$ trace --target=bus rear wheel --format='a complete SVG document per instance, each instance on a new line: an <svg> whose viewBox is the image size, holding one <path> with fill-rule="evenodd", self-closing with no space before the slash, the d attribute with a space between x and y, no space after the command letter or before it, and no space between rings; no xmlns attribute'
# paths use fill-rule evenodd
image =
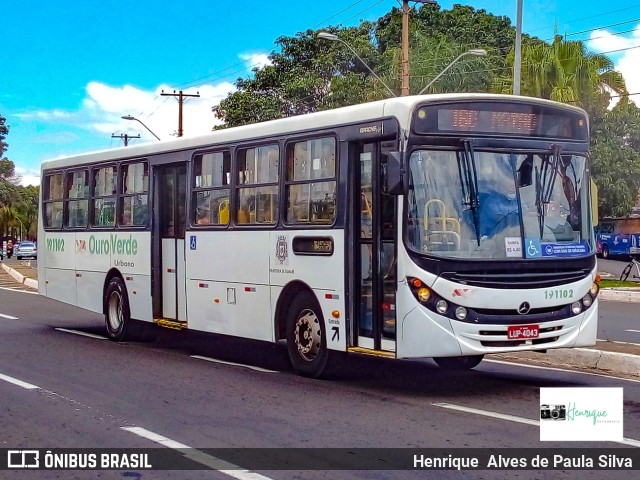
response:
<svg viewBox="0 0 640 480"><path fill-rule="evenodd" d="M159 331L159 326L149 324L131 319L128 295L123 281L120 277L115 277L110 280L105 292L105 321L107 332L109 339L116 341L137 340L144 342L149 342L153 341L157 338Z"/></svg>
<svg viewBox="0 0 640 480"><path fill-rule="evenodd" d="M110 281L105 292L105 322L108 336L111 340L118 341L123 341L128 337L130 318L128 297L124 283L119 277L113 277Z"/></svg>
<svg viewBox="0 0 640 480"><path fill-rule="evenodd" d="M302 292L295 296L288 312L286 330L287 347L290 360L295 371L299 374L307 377L316 378L322 374L327 363L328 353L322 312L314 296L309 292Z"/></svg>
<svg viewBox="0 0 640 480"><path fill-rule="evenodd" d="M434 357L433 359L438 365L440 367L447 370L468 370L473 368L477 366L483 359L484 355L470 355L472 356L450 357Z"/></svg>

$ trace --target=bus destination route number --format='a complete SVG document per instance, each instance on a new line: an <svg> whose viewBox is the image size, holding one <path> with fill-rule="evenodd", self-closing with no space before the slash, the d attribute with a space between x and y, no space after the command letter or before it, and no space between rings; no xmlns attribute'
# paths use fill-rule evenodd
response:
<svg viewBox="0 0 640 480"><path fill-rule="evenodd" d="M508 339L512 339L516 340L521 339L535 339L539 337L539 325L528 325L524 326L508 326L507 335Z"/></svg>

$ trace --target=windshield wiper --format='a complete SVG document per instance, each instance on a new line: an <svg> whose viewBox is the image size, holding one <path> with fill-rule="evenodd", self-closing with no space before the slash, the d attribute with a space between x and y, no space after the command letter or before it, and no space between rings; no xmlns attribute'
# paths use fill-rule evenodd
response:
<svg viewBox="0 0 640 480"><path fill-rule="evenodd" d="M478 210L479 206L478 191L478 185L475 159L471 140L463 140L464 150L457 152L457 157L458 169L461 183L463 204L472 211L473 221L478 246L480 246L480 240L479 219Z"/></svg>
<svg viewBox="0 0 640 480"><path fill-rule="evenodd" d="M538 167L535 168L536 186L536 206L537 210L540 235L540 239L542 239L545 222L546 209L550 202L552 196L561 156L560 155L561 150L559 145L553 145L551 156L545 158L539 172Z"/></svg>

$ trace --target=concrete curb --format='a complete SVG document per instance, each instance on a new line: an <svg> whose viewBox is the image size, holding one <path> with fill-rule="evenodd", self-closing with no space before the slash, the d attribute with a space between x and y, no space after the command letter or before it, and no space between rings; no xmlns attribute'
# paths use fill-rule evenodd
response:
<svg viewBox="0 0 640 480"><path fill-rule="evenodd" d="M28 286L28 287L38 289L38 281L36 280L25 277L21 274L12 268L3 263L2 268L13 278L19 283Z"/></svg>
<svg viewBox="0 0 640 480"><path fill-rule="evenodd" d="M575 348L573 349L550 349L544 354L533 352L526 352L506 354L497 354L494 356L504 359L508 359L520 361L542 363L552 366L559 367L567 366L591 369L600 373L608 373L613 372L640 377L640 356L636 355L616 352L612 352L588 348Z"/></svg>
<svg viewBox="0 0 640 480"><path fill-rule="evenodd" d="M605 289L601 289L599 293L599 298L603 300L617 301L624 302L632 302L630 303L640 302L640 288L607 288Z"/></svg>

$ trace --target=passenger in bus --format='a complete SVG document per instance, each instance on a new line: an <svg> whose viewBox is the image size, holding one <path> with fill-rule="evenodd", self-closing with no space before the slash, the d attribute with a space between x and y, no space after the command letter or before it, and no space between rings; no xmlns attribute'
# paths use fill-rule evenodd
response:
<svg viewBox="0 0 640 480"><path fill-rule="evenodd" d="M198 206L196 224L199 225L208 225L211 223L210 212L210 208L208 203L204 202L199 208Z"/></svg>

